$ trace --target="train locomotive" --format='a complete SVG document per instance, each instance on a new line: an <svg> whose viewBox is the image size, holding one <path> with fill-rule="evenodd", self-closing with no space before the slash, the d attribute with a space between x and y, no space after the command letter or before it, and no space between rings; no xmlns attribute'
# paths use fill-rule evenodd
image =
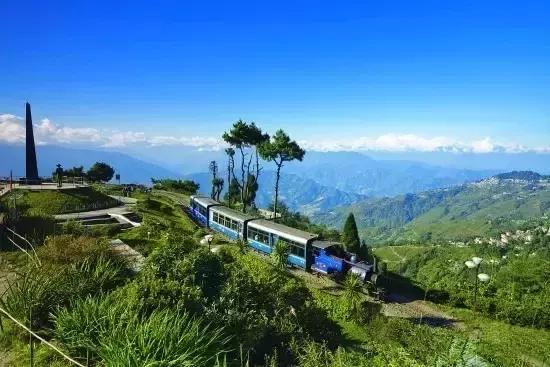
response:
<svg viewBox="0 0 550 367"><path fill-rule="evenodd" d="M208 197L198 196L191 196L189 206L191 216L200 224L212 230L220 233L232 240L242 240L253 249L269 256L277 242L281 241L288 244L290 251L288 258L289 265L303 270L340 277L350 272L356 274L364 281L368 280L373 270L372 265L357 261L355 255L344 251L343 247L337 242L320 240L318 235L283 225L261 217L253 216L231 209Z"/></svg>

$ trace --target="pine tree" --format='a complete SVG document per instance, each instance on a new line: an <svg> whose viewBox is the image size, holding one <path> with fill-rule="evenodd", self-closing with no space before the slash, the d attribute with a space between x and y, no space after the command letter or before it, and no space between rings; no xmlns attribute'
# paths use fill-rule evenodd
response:
<svg viewBox="0 0 550 367"><path fill-rule="evenodd" d="M360 250L360 246L361 244L356 223L353 213L350 213L347 218L343 229L342 236L342 241L347 251L357 254Z"/></svg>
<svg viewBox="0 0 550 367"><path fill-rule="evenodd" d="M305 151L282 130L280 128L271 139L268 139L259 145L259 152L262 158L268 161L273 161L276 165L275 197L274 198L273 220L277 221L277 212L279 189L279 184L281 173L281 169L284 163L296 160L302 161L305 154Z"/></svg>

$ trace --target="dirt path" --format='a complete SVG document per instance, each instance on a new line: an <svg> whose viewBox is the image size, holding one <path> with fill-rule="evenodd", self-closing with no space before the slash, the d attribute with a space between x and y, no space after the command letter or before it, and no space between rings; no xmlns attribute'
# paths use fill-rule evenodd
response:
<svg viewBox="0 0 550 367"><path fill-rule="evenodd" d="M392 294L389 298L388 302L384 303L382 309L381 313L389 317L397 317L406 318L412 321L438 327L449 327L461 330L465 330L465 325L459 320L441 311L432 303L428 301L411 299L397 294Z"/></svg>
<svg viewBox="0 0 550 367"><path fill-rule="evenodd" d="M394 246L390 246L392 252L398 259L399 257L399 262L404 262L406 259L406 257L404 257L397 252L395 250L393 247Z"/></svg>

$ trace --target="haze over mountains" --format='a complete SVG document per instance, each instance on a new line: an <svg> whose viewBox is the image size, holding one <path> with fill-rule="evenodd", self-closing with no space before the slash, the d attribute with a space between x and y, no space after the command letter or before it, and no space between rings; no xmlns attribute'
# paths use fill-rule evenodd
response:
<svg viewBox="0 0 550 367"><path fill-rule="evenodd" d="M374 159L360 152L322 152L308 151L303 162L293 162L284 166L281 181L281 200L291 208L308 215L317 215L319 220L338 225L341 218L333 219L328 211L336 207L370 205L376 198L387 197L451 187L479 180L508 170L502 168L526 169L541 168L539 172L550 173L549 154L503 154L493 153L491 157L478 154L470 159L473 166L485 168L476 169L460 168L467 163L457 164L462 160L468 160L467 156L455 155L454 161L445 166L425 163L428 156L435 161L449 153L424 153L424 162L396 158L405 157L396 153L376 154L380 159ZM110 164L121 174L122 182L150 183L150 177L190 178L201 184L201 192L209 193L211 177L207 171L210 160L216 160L220 168L220 175L225 178L226 157L223 151L202 151L188 147L182 148L180 154L174 154L174 147L156 147L135 152L130 154L96 149L75 149L61 146L43 145L37 148L40 175L49 176L58 162L67 167L82 165L87 168L96 161L104 161ZM7 176L11 168L16 176L22 175L24 170L24 148L20 145L5 145L0 145L0 156L10 158L0 160L0 176ZM264 169L260 178L260 188L256 201L258 206L265 207L272 201L274 176L272 163L264 162ZM411 157L418 157L418 153L411 153ZM492 161L497 168L489 168Z"/></svg>
<svg viewBox="0 0 550 367"><path fill-rule="evenodd" d="M164 167L134 158L126 154L109 151L86 149L76 149L58 146L48 145L37 146L38 174L44 177L49 177L55 169L56 164L60 163L65 168L69 168L75 166L84 166L85 169L89 168L92 164L98 161L103 161L114 167L117 173L121 173L121 182L150 183L150 177L177 177L178 174ZM25 173L25 153L24 146L18 145L0 145L0 176L9 176L11 169L14 176L23 176Z"/></svg>

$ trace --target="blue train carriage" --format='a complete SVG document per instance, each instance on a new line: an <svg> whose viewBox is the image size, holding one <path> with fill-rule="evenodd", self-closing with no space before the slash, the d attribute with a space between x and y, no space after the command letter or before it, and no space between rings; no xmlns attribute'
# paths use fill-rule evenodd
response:
<svg viewBox="0 0 550 367"><path fill-rule="evenodd" d="M253 219L257 218L235 210L222 206L214 206L209 209L209 228L223 234L231 240L236 240L241 239L245 242L246 236L245 230L248 222Z"/></svg>
<svg viewBox="0 0 550 367"><path fill-rule="evenodd" d="M202 225L209 228L209 212L212 207L221 205L220 203L208 197L194 195L190 197L190 204L191 214L194 219Z"/></svg>
<svg viewBox="0 0 550 367"><path fill-rule="evenodd" d="M256 250L269 255L278 241L286 242L289 246L290 251L288 259L289 264L305 270L309 267L308 256L308 249L311 242L318 237L317 235L296 229L264 219L254 219L247 223L247 244Z"/></svg>
<svg viewBox="0 0 550 367"><path fill-rule="evenodd" d="M345 251L341 243L330 241L317 240L312 242L312 262L311 269L314 271L325 274L331 274L337 277L341 277L350 272L356 274L364 282L370 279L373 269L372 265L358 261L356 255Z"/></svg>
<svg viewBox="0 0 550 367"><path fill-rule="evenodd" d="M331 241L317 240L312 242L311 246L312 248L312 262L311 269L314 271L325 274L333 274L338 273L343 274L345 270L345 264L344 259L346 254L341 245L341 244Z"/></svg>

